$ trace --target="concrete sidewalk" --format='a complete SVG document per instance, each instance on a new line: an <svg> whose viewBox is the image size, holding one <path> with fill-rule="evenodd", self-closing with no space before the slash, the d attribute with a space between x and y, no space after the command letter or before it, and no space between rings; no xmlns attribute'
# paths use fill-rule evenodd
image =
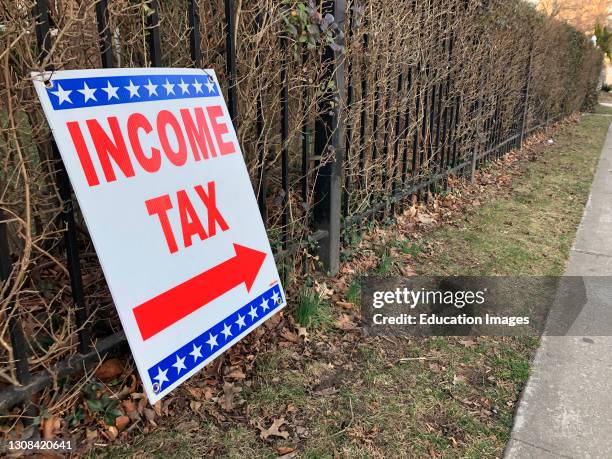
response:
<svg viewBox="0 0 612 459"><path fill-rule="evenodd" d="M513 431L505 452L505 458L612 458L612 278L588 277L584 279L587 302L570 331L569 336L558 337L548 336L543 337L532 366L531 375L524 391L515 417ZM591 190L590 196L571 253L566 275L579 276L612 276L612 125L610 126Z"/></svg>

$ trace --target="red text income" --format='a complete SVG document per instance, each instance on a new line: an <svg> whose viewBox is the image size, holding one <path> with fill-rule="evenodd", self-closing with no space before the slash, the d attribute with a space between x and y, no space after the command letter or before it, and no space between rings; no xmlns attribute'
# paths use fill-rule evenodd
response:
<svg viewBox="0 0 612 459"><path fill-rule="evenodd" d="M89 187L99 185L102 181L110 183L122 178L130 178L138 174L155 173L166 163L179 167L189 162L207 160L238 152L234 141L226 139L229 129L223 119L225 115L220 105L182 109L177 112L162 109L154 116L149 116L136 112L131 114L123 123L115 116L111 116L102 121L95 119L89 119L83 122L69 120L66 124ZM89 135L94 151L90 151L84 136Z"/></svg>

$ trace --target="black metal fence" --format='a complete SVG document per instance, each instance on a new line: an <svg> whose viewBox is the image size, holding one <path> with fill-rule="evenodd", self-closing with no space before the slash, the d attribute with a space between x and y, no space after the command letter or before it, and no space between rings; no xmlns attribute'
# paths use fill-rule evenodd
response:
<svg viewBox="0 0 612 459"><path fill-rule="evenodd" d="M333 274L339 269L343 230L373 219L385 218L403 210L410 197L426 198L428 193L446 187L449 175L471 176L482 163L521 146L526 136L576 109L569 103L552 113L550 108L539 111L529 119L530 95L532 80L532 48L523 64L520 100L503 110L503 96L464 98L456 83L461 66L454 53L457 37L451 25L453 9L468 8L461 4L454 5L445 19L450 32L437 39L438 68L425 61L399 62L392 76L386 75L386 85L372 84L371 75L382 71L365 58L373 38L356 26L356 4L347 5L345 0L325 1L320 6L321 16L332 15L337 41L326 44L322 55L321 80L328 82L317 96L316 118L307 120L300 131L298 148L290 139L290 92L289 82L292 37L283 33L278 41L283 58L278 64L280 73L278 130L280 134L280 168L273 170L280 175L281 230L275 256L279 263L314 242L326 270ZM82 370L112 349L126 343L121 331L105 337L95 336L91 329L90 310L84 291L81 264L82 235L76 226L71 187L54 142L49 140L57 169L55 173L56 186L62 202L63 250L66 258L78 337L78 352L56 364L53 373L45 371L31 373L28 363L28 343L19 316L10 303L5 312L11 341L13 369L19 384L0 389L0 410L6 410L52 384L54 380ZM224 0L225 40L225 90L230 114L236 125L241 123L237 88L240 84L237 67L235 9L234 0ZM31 14L35 21L39 63L46 63L53 48L52 23L47 0L38 0ZM99 0L95 3L101 67L109 68L118 63L113 51L113 37L108 22L108 0ZM151 66L164 66L158 0L148 0L149 13L146 17L148 61ZM259 139L254 146L258 159L258 169L252 174L262 216L265 222L269 221L268 181L271 170L265 163L271 154ZM186 0L189 29L189 57L195 67L204 66L198 0ZM0 273L6 292L10 287L13 259L7 236L8 226L5 214L0 214ZM307 236L293 241L288 228L291 220L289 200L296 194L302 203L313 203L306 208ZM255 103L255 125L258 132L264 131L264 100L259 95ZM360 44L360 56L348 55L342 46L346 40ZM472 130L459 132L457 126L472 119L478 120ZM481 88L487 85L487 72L482 68L477 76ZM379 194L366 193L373 183L378 183ZM301 98L306 99L309 88L303 87ZM291 174L299 176L297 186ZM424 87L423 81L434 82Z"/></svg>

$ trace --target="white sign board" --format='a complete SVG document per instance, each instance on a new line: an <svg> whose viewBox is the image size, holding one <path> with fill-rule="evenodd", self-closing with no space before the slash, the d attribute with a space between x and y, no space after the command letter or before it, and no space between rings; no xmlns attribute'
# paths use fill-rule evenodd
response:
<svg viewBox="0 0 612 459"><path fill-rule="evenodd" d="M194 69L145 68L65 71L33 75L34 84L69 176L105 275L149 400L155 402L262 323L286 304L284 294L238 141L214 71Z"/></svg>

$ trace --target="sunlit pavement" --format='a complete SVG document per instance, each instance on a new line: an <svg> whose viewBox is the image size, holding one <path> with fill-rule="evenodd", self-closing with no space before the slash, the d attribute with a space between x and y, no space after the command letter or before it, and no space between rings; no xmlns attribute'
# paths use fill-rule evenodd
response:
<svg viewBox="0 0 612 459"><path fill-rule="evenodd" d="M608 133L583 217L571 253L566 275L583 276L587 302L570 330L569 336L544 336L535 358L530 378L524 391L515 417L513 430L505 454L505 458L554 458L561 457L584 458L612 457L612 346L612 126ZM601 104L612 107L612 102Z"/></svg>

